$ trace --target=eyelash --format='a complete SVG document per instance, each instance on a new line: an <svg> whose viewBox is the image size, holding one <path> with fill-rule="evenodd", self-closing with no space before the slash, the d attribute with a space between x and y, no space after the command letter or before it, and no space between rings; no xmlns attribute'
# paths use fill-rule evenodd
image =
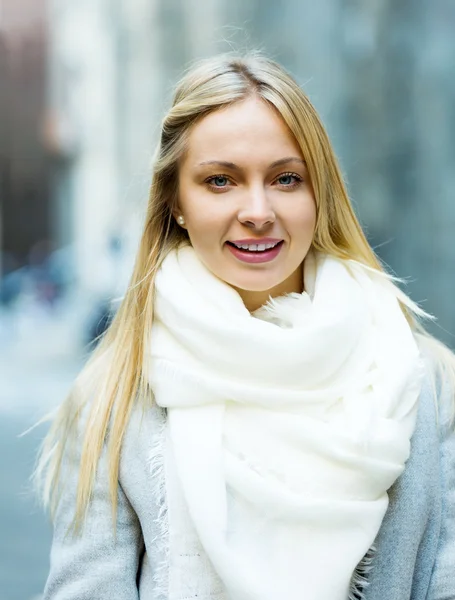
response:
<svg viewBox="0 0 455 600"><path fill-rule="evenodd" d="M285 177L293 177L297 180L291 184L287 185L281 184L283 188L291 189L296 187L300 185L303 181L302 177L296 173L292 172L286 172L281 174L274 180L275 182L279 179ZM211 183L214 180L218 178L223 178L230 182L230 179L227 175L219 173L221 174L212 175L203 182L207 184L210 189L218 191L224 190L228 186L216 186Z"/></svg>
<svg viewBox="0 0 455 600"><path fill-rule="evenodd" d="M288 188L292 188L296 187L302 183L303 182L303 178L299 175L297 173L291 172L286 172L281 174L274 180L276 181L281 178L284 177L294 177L296 181L289 185L285 185L284 187Z"/></svg>

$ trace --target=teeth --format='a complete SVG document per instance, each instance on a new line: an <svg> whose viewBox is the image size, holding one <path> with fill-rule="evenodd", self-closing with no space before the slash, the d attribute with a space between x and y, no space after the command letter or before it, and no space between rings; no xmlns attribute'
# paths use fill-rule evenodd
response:
<svg viewBox="0 0 455 600"><path fill-rule="evenodd" d="M268 249L274 248L279 242L275 242L277 243L257 244L234 244L236 247L253 252L260 251L264 251Z"/></svg>

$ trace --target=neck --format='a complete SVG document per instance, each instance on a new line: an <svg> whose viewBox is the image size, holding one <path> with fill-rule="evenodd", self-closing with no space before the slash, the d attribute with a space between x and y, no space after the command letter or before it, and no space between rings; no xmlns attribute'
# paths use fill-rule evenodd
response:
<svg viewBox="0 0 455 600"><path fill-rule="evenodd" d="M246 290L234 287L239 294L249 312L253 312L261 307L271 299L292 293L302 293L304 289L303 274L303 268L302 265L284 281L270 289L257 291Z"/></svg>

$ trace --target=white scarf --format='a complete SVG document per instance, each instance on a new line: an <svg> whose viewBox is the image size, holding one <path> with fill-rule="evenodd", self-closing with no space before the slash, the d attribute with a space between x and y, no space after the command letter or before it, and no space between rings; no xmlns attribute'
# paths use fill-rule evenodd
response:
<svg viewBox="0 0 455 600"><path fill-rule="evenodd" d="M242 600L347 600L353 571L374 542L388 505L387 491L402 472L409 455L421 378L419 353L411 331L399 307L394 288L384 276L352 261L343 261L320 254L309 254L304 263L305 292L276 299L252 316L236 291L209 272L190 247L184 247L165 258L156 280L155 322L152 329L149 379L158 405L167 409L166 491L169 505L169 600L191 597Z"/></svg>

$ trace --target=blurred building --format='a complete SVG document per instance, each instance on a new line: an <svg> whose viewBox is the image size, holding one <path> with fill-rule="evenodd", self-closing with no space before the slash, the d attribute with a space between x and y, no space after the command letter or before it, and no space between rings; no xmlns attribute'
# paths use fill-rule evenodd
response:
<svg viewBox="0 0 455 600"><path fill-rule="evenodd" d="M118 90L116 84L116 16L108 2L77 3L64 0L48 3L50 39L48 104L49 146L53 154L54 178L55 222L60 244L71 244L77 279L82 287L97 292L103 290L112 275L106 266L109 249L107 241L112 234L119 205L118 156Z"/></svg>
<svg viewBox="0 0 455 600"><path fill-rule="evenodd" d="M246 23L253 45L264 49L288 67L303 86L323 117L347 178L351 197L372 245L394 272L407 281L406 291L428 311L438 317L438 325L431 327L434 333L455 348L455 311L452 300L455 293L455 76L455 5L452 0L430 3L420 0L325 0L315 3L290 0L285 3L256 1L247 3L227 2L229 18Z"/></svg>
<svg viewBox="0 0 455 600"><path fill-rule="evenodd" d="M2 261L0 272L15 269L27 262L30 250L37 242L51 242L52 233L48 160L42 144L42 129L46 98L46 74L47 53L45 0L2 0L0 15L0 246Z"/></svg>
<svg viewBox="0 0 455 600"><path fill-rule="evenodd" d="M322 0L318 2L214 0L205 3L195 0L93 0L89 3L66 0L48 0L49 43L46 47L44 33L36 33L31 60L38 61L48 49L47 109L43 132L47 151L32 167L43 176L43 185L29 186L30 177L20 177L22 207L32 205L32 221L22 221L23 209L2 208L4 233L19 246L18 230L23 248L27 248L27 231L40 238L50 235L57 246L70 246L78 282L87 297L109 297L125 286L138 237L150 178L150 166L161 118L177 77L191 59L233 49L261 49L287 66L305 89L323 117L347 177L354 204L376 250L399 276L411 279L408 289L414 299L439 317L442 327L455 334L455 313L453 309L455 244L454 240L455 208L453 193L455 151L454 130L455 114L455 6L451 0L431 4L422 0ZM3 198L12 174L4 158L10 151L10 115L15 82L0 98L1 189ZM11 67L0 50L0 77L11 77ZM48 160L52 167L52 198L47 194ZM455 346L453 336L437 331L446 341ZM36 78L43 77L42 66L34 67ZM44 10L36 1L30 14ZM5 16L0 17L0 31L5 32Z"/></svg>
<svg viewBox="0 0 455 600"><path fill-rule="evenodd" d="M198 45L209 51L206 36L198 34L194 18L205 14L206 24L216 20L216 1L209 7L202 7L199 2L155 1L97 0L89 4L64 1L50 2L50 76L49 99L50 144L54 152L54 191L60 244L73 243L78 281L84 290L93 296L111 295L118 286L119 269L123 270L122 283L126 281L141 224L141 218L150 181L151 161L164 105L176 76L189 55L198 54Z"/></svg>

